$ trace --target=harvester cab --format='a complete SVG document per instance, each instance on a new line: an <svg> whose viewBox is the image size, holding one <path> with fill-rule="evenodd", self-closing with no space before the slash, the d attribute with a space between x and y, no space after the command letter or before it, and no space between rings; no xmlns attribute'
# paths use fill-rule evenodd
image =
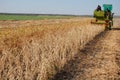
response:
<svg viewBox="0 0 120 80"><path fill-rule="evenodd" d="M112 13L112 4L103 4L103 9L102 11L101 6L98 5L97 9L95 10L94 11L94 15L95 21L93 21L90 23L97 24L105 24L106 25L106 29L107 29L111 30L113 25L113 17L114 13Z"/></svg>

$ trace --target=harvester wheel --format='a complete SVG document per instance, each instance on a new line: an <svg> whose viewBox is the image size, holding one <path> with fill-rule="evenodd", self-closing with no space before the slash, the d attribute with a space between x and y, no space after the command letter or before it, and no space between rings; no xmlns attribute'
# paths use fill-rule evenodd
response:
<svg viewBox="0 0 120 80"><path fill-rule="evenodd" d="M105 29L108 30L110 25L109 22L109 20L105 20L106 24L105 25Z"/></svg>
<svg viewBox="0 0 120 80"><path fill-rule="evenodd" d="M97 18L96 21L97 22L98 22Z"/></svg>
<svg viewBox="0 0 120 80"><path fill-rule="evenodd" d="M110 20L109 23L109 30L111 30L113 25L113 21Z"/></svg>

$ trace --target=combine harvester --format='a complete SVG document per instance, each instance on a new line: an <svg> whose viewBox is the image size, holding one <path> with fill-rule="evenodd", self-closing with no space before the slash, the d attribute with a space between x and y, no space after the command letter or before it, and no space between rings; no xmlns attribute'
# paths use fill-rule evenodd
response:
<svg viewBox="0 0 120 80"><path fill-rule="evenodd" d="M95 20L90 22L93 24L105 24L105 28L111 30L113 25L113 17L114 13L112 13L112 5L110 4L103 4L103 8L105 9L101 10L101 6L98 5L97 9L94 11L94 16Z"/></svg>

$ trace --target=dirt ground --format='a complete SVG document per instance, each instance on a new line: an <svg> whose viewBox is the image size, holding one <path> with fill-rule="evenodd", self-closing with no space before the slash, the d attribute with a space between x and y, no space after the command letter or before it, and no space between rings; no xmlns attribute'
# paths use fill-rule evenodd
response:
<svg viewBox="0 0 120 80"><path fill-rule="evenodd" d="M75 60L72 60L65 65L64 69L60 71L60 72L56 74L53 80L120 80L120 26L117 26L120 24L116 24L118 25L111 30L110 31L106 31L96 36L92 41L87 44L86 45L84 49L80 50L74 59Z"/></svg>

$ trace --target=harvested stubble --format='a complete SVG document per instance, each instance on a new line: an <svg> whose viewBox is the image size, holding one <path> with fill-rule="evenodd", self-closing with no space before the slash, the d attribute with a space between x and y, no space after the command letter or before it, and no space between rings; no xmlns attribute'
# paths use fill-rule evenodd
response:
<svg viewBox="0 0 120 80"><path fill-rule="evenodd" d="M8 80L6 79L13 80L47 80L53 77L58 71L62 69L62 68L66 63L68 61L72 59L77 52L78 54L78 50L83 48L86 43L93 39L93 36L94 38L96 34L98 34L104 30L104 26L98 25L91 25L90 23L90 19L85 19L83 18L82 20L80 19L56 20L52 23L48 24L49 22L48 20L47 24L40 24L36 25L33 24L30 26L24 24L22 25L25 27L5 28L0 29L0 80ZM32 22L33 21L29 21L30 25Z"/></svg>

